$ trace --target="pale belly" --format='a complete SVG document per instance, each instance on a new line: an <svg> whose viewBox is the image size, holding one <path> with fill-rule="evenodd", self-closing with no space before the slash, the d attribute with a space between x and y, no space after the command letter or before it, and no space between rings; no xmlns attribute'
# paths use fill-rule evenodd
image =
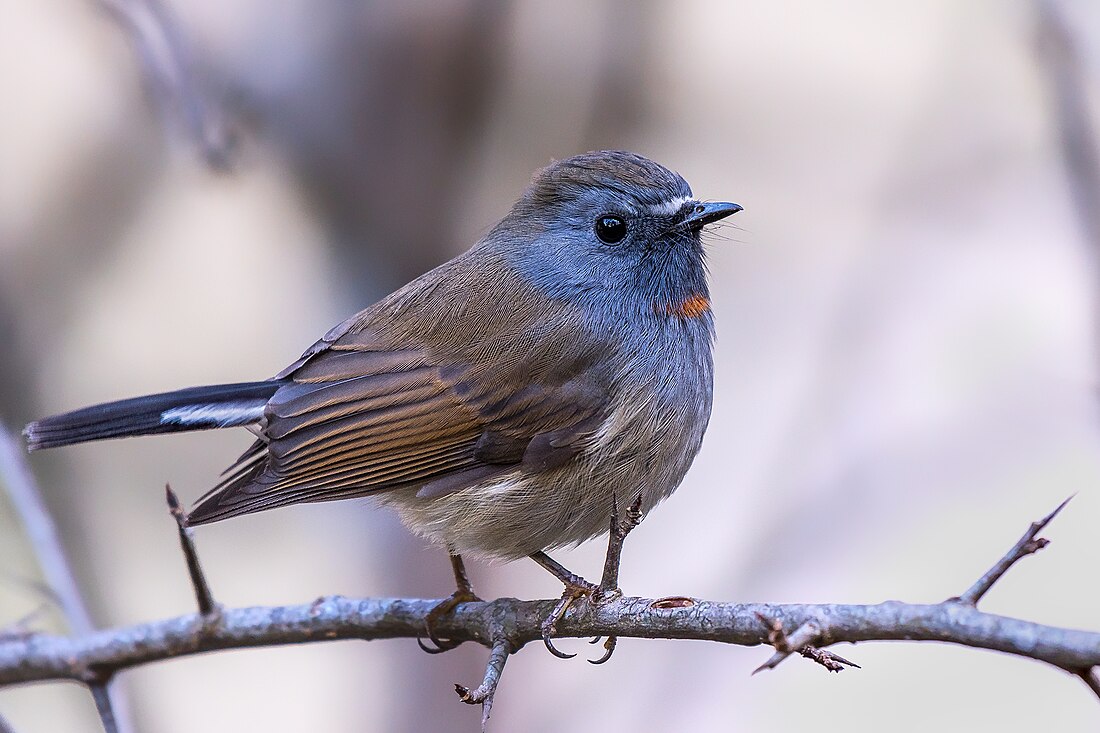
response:
<svg viewBox="0 0 1100 733"><path fill-rule="evenodd" d="M389 493L381 501L395 508L404 523L415 532L464 555L507 559L519 558L541 550L573 545L608 531L613 504L622 512L640 497L642 513L647 513L678 487L699 448L710 412L710 372L694 391L649 389L622 397L608 419L592 435L585 450L572 462L554 470L531 474L518 469L505 476L443 496L426 499L416 498L414 489Z"/></svg>

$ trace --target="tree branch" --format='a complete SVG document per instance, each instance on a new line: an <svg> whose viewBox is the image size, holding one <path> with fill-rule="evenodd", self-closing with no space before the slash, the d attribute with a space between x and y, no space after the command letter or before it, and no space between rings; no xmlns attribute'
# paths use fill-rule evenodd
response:
<svg viewBox="0 0 1100 733"><path fill-rule="evenodd" d="M52 598L56 599L72 632L78 636L91 634L95 627L68 560L55 523L34 480L21 447L4 425L0 423L0 481L5 485L33 549ZM132 730L125 713L128 709L124 694L112 685L109 674L90 681L90 688L105 729L109 733Z"/></svg>
<svg viewBox="0 0 1100 733"><path fill-rule="evenodd" d="M1032 525L1018 543L965 594L934 604L909 604L894 600L872 605L724 603L677 596L657 599L613 595L579 599L555 627L558 637L623 637L706 640L746 646L771 645L776 651L757 671L774 667L796 652L835 672L856 664L822 648L841 642L891 641L935 641L995 651L1040 661L1078 676L1100 696L1100 633L1053 627L980 611L975 603L1016 561L1048 544L1035 537L1065 505L1065 501L1053 513ZM120 671L163 660L214 651L347 639L419 638L437 599L352 599L336 596L319 598L311 604L222 610L220 614L193 615L68 637L29 634L0 638L0 686L47 680L76 680L91 687L99 705L104 683ZM484 728L508 656L530 642L542 640L545 621L559 602L555 600L527 601L506 598L458 604L452 613L435 620L435 632L454 642L474 641L492 650L482 684L473 691L459 684L455 688L463 702L482 704ZM193 580L202 573L188 537L183 543Z"/></svg>
<svg viewBox="0 0 1100 733"><path fill-rule="evenodd" d="M818 645L894 640L943 642L996 651L1036 660L1076 673L1100 664L1100 633L1059 628L987 613L961 603L914 604L892 601L870 605L726 603L698 600L688 607L662 608L659 599L622 597L598 606L584 601L558 625L561 638L616 635L620 637L707 640L749 646L768 644L768 629L760 623L757 613L779 621L788 629L816 625ZM310 604L223 610L219 624L210 626L197 614L103 631L76 638L42 635L0 642L0 686L44 680L86 680L89 673L112 673L154 662L213 651L346 639L414 639L423 632L425 617L438 600L410 599L358 599L327 597ZM526 601L505 598L490 602L461 604L450 617L439 620L439 632L452 640L474 641L490 648L497 633L517 650L528 642L541 640L541 624L556 600Z"/></svg>

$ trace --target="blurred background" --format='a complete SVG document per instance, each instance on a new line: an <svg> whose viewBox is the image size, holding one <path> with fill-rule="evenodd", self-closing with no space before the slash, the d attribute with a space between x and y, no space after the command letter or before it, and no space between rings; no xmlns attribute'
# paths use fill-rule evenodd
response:
<svg viewBox="0 0 1100 733"><path fill-rule="evenodd" d="M963 591L1036 520L1072 493L1078 496L1046 532L1053 546L1016 567L982 602L986 610L1062 626L1099 629L1100 434L1096 388L1098 211L1094 130L1100 74L1100 6L1088 0L875 2L668 0L538 3L485 0L319 1L6 0L0 39L0 417L11 429L41 415L151 391L260 378L277 372L337 321L472 244L510 205L538 166L605 146L635 150L680 171L702 198L739 201L746 210L709 242L718 335L715 413L702 451L681 490L634 532L626 546L621 585L628 594L780 602L935 602ZM750 678L767 649L625 639L608 666L586 665L583 640L560 643L581 656L566 663L531 645L509 661L490 724L493 731L1097 730L1100 706L1080 681L1034 663L958 647L887 643L835 649L864 667L835 676L799 660ZM220 653L142 668L119 677L138 731L463 731L476 729L481 711L457 702L451 685L480 681L487 651L470 645L434 658L405 640ZM190 613L194 604L161 488L167 480L190 504L251 441L241 430L102 443L37 454L31 460L97 625L112 626ZM282 509L201 528L196 539L217 600L231 606L308 602L319 595L441 597L453 588L445 555L409 535L389 513L359 501ZM0 713L18 733L100 729L86 689L54 683L0 690ZM0 628L43 606L34 553L8 501L0 496ZM561 586L531 562L469 568L481 596L552 597ZM604 546L599 540L558 557L571 570L597 576ZM51 606L30 625L60 633L66 622Z"/></svg>

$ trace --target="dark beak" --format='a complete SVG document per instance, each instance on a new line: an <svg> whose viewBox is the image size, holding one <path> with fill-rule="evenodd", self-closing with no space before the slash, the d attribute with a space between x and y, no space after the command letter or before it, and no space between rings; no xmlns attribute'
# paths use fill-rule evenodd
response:
<svg viewBox="0 0 1100 733"><path fill-rule="evenodd" d="M699 230L704 226L720 220L743 210L743 207L735 203L721 202L714 202L710 203L698 203L681 225L693 230Z"/></svg>

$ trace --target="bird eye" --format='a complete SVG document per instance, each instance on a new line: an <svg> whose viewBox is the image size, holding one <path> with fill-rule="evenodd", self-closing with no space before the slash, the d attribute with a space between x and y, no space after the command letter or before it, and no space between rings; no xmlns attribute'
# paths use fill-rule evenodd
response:
<svg viewBox="0 0 1100 733"><path fill-rule="evenodd" d="M606 244L617 244L625 238L627 231L626 223L623 219L617 216L609 215L605 215L598 218L595 223L595 232L598 238Z"/></svg>

